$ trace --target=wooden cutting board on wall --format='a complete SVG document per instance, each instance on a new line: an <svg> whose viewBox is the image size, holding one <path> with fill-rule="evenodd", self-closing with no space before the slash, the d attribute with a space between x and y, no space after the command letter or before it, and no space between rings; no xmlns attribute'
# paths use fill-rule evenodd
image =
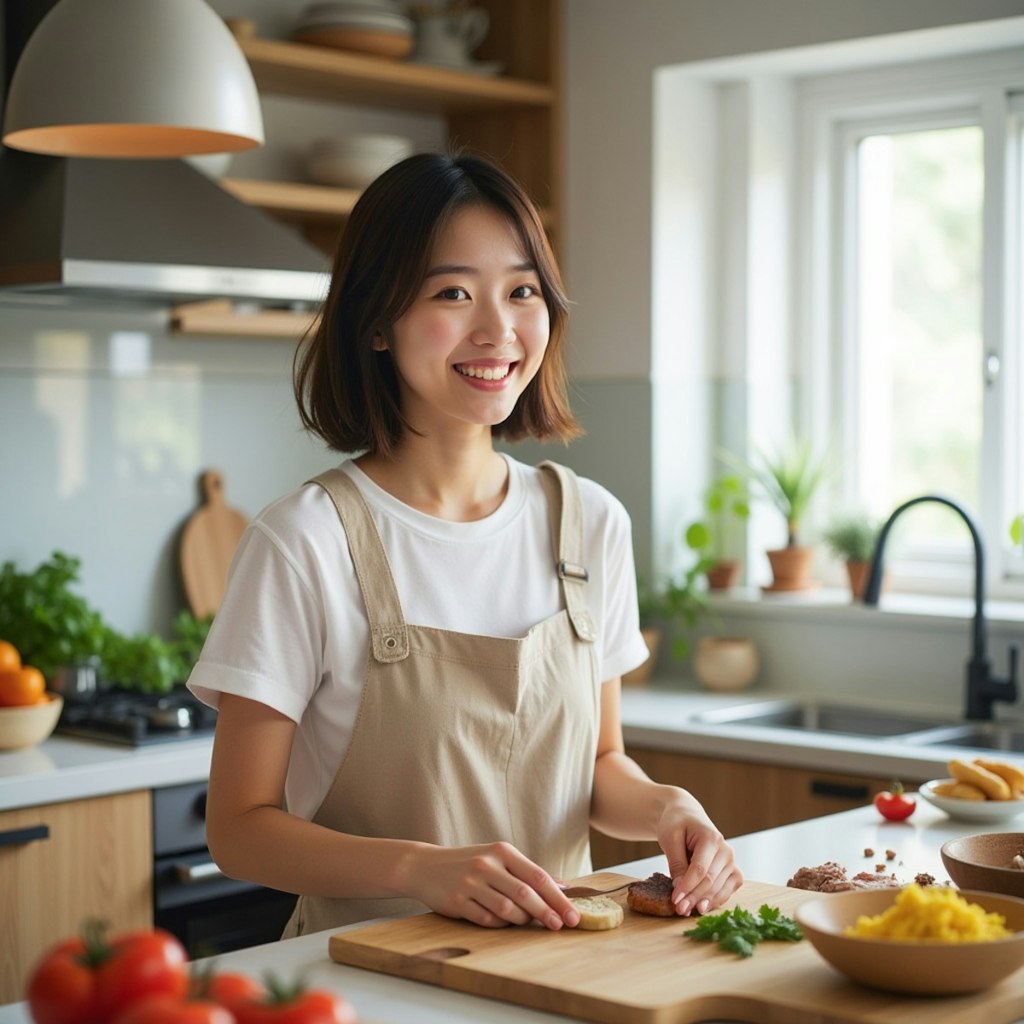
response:
<svg viewBox="0 0 1024 1024"><path fill-rule="evenodd" d="M738 1021L759 1024L1007 1024L1024 1016L1024 970L987 991L967 996L930 998L886 994L852 983L830 967L806 940L796 943L762 942L750 959L740 959L683 936L693 923L636 914L626 909L623 926L606 932L583 932L568 928L555 933L532 927L490 930L430 913L331 934L328 954L338 962L602 1024L693 1024L704 1021ZM765 902L790 916L801 902L818 894L763 883L747 882L730 904L757 910ZM603 888L628 879L606 871L585 881Z"/></svg>
<svg viewBox="0 0 1024 1024"><path fill-rule="evenodd" d="M248 523L248 519L238 510L228 507L225 501L223 476L218 470L212 469L203 473L200 480L201 507L189 517L182 531L179 552L180 570L187 602L192 613L199 618L217 612L226 587L229 567L238 542Z"/></svg>

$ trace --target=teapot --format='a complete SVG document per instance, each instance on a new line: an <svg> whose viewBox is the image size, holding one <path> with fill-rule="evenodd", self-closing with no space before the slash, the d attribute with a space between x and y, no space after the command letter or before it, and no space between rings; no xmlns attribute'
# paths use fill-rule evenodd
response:
<svg viewBox="0 0 1024 1024"><path fill-rule="evenodd" d="M486 35L490 22L489 14L485 9L472 7L449 10L435 7L421 10L417 16L417 37L411 60L449 66L462 66L470 63L470 54Z"/></svg>

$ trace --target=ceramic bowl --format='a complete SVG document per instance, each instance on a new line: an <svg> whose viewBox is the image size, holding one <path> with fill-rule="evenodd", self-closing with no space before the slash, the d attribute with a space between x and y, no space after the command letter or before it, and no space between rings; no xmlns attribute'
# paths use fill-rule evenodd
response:
<svg viewBox="0 0 1024 1024"><path fill-rule="evenodd" d="M336 139L319 139L311 147L306 167L310 179L317 183L346 188L364 188L380 174L391 166L412 153L413 145L410 139L400 136L368 133L352 135Z"/></svg>
<svg viewBox="0 0 1024 1024"><path fill-rule="evenodd" d="M947 841L941 848L941 858L950 878L962 889L979 890L1024 898L1024 870L1011 867L1014 856L1024 851L1024 831L978 834Z"/></svg>
<svg viewBox="0 0 1024 1024"><path fill-rule="evenodd" d="M884 912L894 901L899 889L883 889L833 893L811 899L797 907L794 916L805 936L824 959L847 978L871 988L900 993L931 996L961 994L987 989L1024 966L1024 899L973 890L961 890L962 897L988 911L1002 914L1013 934L1005 939L966 943L933 943L848 937L842 933L862 915L873 916Z"/></svg>
<svg viewBox="0 0 1024 1024"><path fill-rule="evenodd" d="M59 694L47 693L45 701L37 704L11 707L0 707L0 749L11 750L34 746L49 737L55 728L63 706L63 699Z"/></svg>
<svg viewBox="0 0 1024 1024"><path fill-rule="evenodd" d="M951 818L958 820L980 822L995 822L1006 821L1024 813L1024 799L974 801L942 796L935 793L934 787L945 780L932 780L921 785L917 793L926 801L943 811Z"/></svg>

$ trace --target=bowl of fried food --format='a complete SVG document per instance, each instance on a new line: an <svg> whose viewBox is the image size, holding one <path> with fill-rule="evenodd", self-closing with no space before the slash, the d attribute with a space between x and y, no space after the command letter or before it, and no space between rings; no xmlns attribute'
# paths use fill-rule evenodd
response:
<svg viewBox="0 0 1024 1024"><path fill-rule="evenodd" d="M923 799L940 809L953 819L982 822L1006 821L1024 813L1024 770L1014 764L988 758L977 757L969 760L956 758L947 762L951 778L933 780L921 785L918 792Z"/></svg>
<svg viewBox="0 0 1024 1024"><path fill-rule="evenodd" d="M900 889L856 890L824 895L799 905L794 916L806 938L829 964L850 979L871 988L907 994L932 996L964 994L989 988L1024 966L1024 899L974 890L956 890L947 886L921 886L913 884Z"/></svg>
<svg viewBox="0 0 1024 1024"><path fill-rule="evenodd" d="M940 849L942 861L951 879L961 888L1004 894L1024 899L1024 832L1003 832L970 835L947 841Z"/></svg>

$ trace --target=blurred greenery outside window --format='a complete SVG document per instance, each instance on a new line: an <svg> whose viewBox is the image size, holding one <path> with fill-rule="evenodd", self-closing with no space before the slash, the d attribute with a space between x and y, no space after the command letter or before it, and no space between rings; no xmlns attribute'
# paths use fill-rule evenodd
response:
<svg viewBox="0 0 1024 1024"><path fill-rule="evenodd" d="M844 433L842 500L882 520L903 501L928 492L951 496L975 512L985 541L990 583L1024 584L1024 549L1011 541L1010 524L1024 507L1024 98L1011 84L983 89L955 104L908 113L904 96L894 95L891 109L876 101L869 115L835 120L831 158L839 173L832 217L842 236L835 247L837 294L832 406ZM894 532L888 558L912 589L946 589L942 581L965 577L974 553L962 522L939 505L923 505L904 516Z"/></svg>

